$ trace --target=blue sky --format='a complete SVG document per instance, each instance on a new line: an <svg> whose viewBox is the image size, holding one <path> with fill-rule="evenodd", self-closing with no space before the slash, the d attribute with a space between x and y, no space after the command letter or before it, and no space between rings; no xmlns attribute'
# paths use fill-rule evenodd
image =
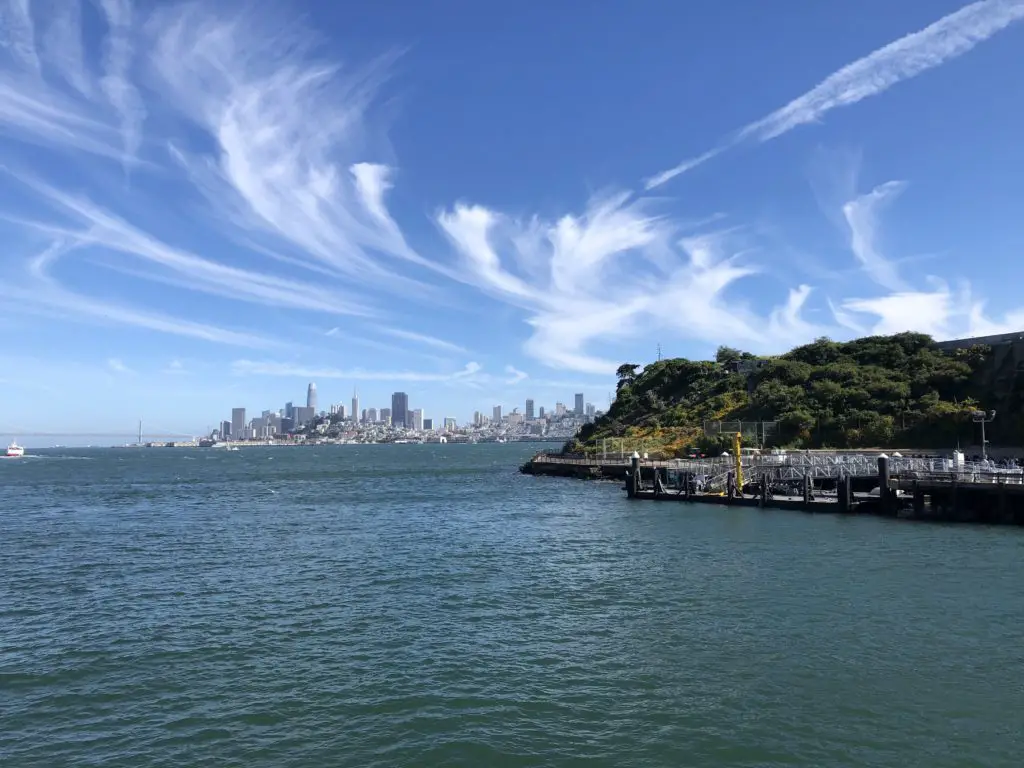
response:
<svg viewBox="0 0 1024 768"><path fill-rule="evenodd" d="M1024 190L1024 118L1014 74L1024 68L1024 0L803 3L790 2L524 3L507 10L480 3L213 3L5 0L0 5L0 308L1 431L131 431L137 417L165 431L200 432L240 404L256 411L303 399L307 381L316 380L322 403L347 401L357 386L364 406L384 406L397 389L431 417L469 418L475 410L570 401L576 390L603 408L619 362L647 362L657 354L708 357L720 343L771 354L821 335L838 338L915 329L946 338L1024 328L1015 257L1024 247L1019 209Z"/></svg>

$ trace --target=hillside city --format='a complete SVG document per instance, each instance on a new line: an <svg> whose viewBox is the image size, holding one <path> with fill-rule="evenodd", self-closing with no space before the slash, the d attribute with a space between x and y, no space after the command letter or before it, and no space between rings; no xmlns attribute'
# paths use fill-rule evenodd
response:
<svg viewBox="0 0 1024 768"><path fill-rule="evenodd" d="M358 393L354 393L350 404L332 404L325 410L319 409L316 383L310 382L307 389L305 406L287 402L281 410L265 410L249 419L245 407L233 407L230 420L225 420L202 442L207 444L311 442L325 443L444 442L498 442L528 440L562 442L572 437L586 424L591 423L603 413L584 400L584 393L575 393L572 408L559 401L552 409L535 405L534 399L525 399L523 411L516 407L506 414L501 405L494 405L489 415L479 411L475 412L471 423L459 425L454 417L428 418L422 408L411 408L408 393L393 392L390 407L361 407Z"/></svg>

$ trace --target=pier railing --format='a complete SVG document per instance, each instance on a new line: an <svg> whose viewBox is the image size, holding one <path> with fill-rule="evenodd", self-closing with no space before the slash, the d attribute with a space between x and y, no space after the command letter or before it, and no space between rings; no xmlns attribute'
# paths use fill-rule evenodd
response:
<svg viewBox="0 0 1024 768"><path fill-rule="evenodd" d="M872 477L878 475L878 453L820 452L816 451L744 456L741 461L745 477L750 480L764 478L770 482L780 484L802 482L806 476L814 480L835 479L841 477ZM894 455L889 457L889 476L900 479L954 482L1024 484L1024 469L1000 467L989 462L963 462L957 465L952 459L937 457L909 457ZM730 455L700 459L642 460L641 467L667 468L674 474L689 474L701 478L704 488L721 489L725 487L729 473L735 470L735 458ZM629 466L630 458L603 458L558 454L537 454L534 462L594 466Z"/></svg>

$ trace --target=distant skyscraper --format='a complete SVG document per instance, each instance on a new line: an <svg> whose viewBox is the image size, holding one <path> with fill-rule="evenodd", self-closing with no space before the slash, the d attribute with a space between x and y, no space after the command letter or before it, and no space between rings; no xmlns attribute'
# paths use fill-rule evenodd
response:
<svg viewBox="0 0 1024 768"><path fill-rule="evenodd" d="M409 420L412 423L406 425L417 431L421 431L424 429L423 422L423 413L422 409L415 409L411 412Z"/></svg>
<svg viewBox="0 0 1024 768"><path fill-rule="evenodd" d="M423 418L423 431L433 431L433 420L428 418Z"/></svg>
<svg viewBox="0 0 1024 768"><path fill-rule="evenodd" d="M500 423L502 419L502 406L497 405L492 408L492 420L496 423Z"/></svg>
<svg viewBox="0 0 1024 768"><path fill-rule="evenodd" d="M584 416L584 393L575 393L575 406L574 411L577 416Z"/></svg>
<svg viewBox="0 0 1024 768"><path fill-rule="evenodd" d="M376 408L368 408L367 420L371 423L376 423L378 420L378 413Z"/></svg>
<svg viewBox="0 0 1024 768"><path fill-rule="evenodd" d="M406 427L410 426L409 422L408 403L408 395L403 392L395 392L392 396L391 419L393 426Z"/></svg>
<svg viewBox="0 0 1024 768"><path fill-rule="evenodd" d="M244 439L244 432L246 424L246 408L232 408L231 427L231 435L236 439Z"/></svg>
<svg viewBox="0 0 1024 768"><path fill-rule="evenodd" d="M387 408L382 408L380 412L380 420L382 424L388 425L392 425L392 414L391 409Z"/></svg>
<svg viewBox="0 0 1024 768"><path fill-rule="evenodd" d="M226 439L231 436L232 427L231 422L227 421L222 421L220 427L220 435L221 439Z"/></svg>
<svg viewBox="0 0 1024 768"><path fill-rule="evenodd" d="M455 431L457 426L455 418L451 417L445 417L444 422L444 427L445 431L451 432Z"/></svg>
<svg viewBox="0 0 1024 768"><path fill-rule="evenodd" d="M310 382L307 389L307 396L306 407L313 409L314 414L317 409L317 391L315 382Z"/></svg>
<svg viewBox="0 0 1024 768"><path fill-rule="evenodd" d="M542 406L539 409L539 417L542 421L545 417L545 408L546 407Z"/></svg>
<svg viewBox="0 0 1024 768"><path fill-rule="evenodd" d="M286 402L284 410L284 414L283 414L285 418L294 418L294 408L292 402Z"/></svg>
<svg viewBox="0 0 1024 768"><path fill-rule="evenodd" d="M354 388L351 403L351 416L354 422L359 420L361 414L359 404L359 399L357 391ZM365 421L365 417L364 415L363 421Z"/></svg>
<svg viewBox="0 0 1024 768"><path fill-rule="evenodd" d="M535 418L534 409L534 399L527 399L525 403L525 418L528 420L532 420Z"/></svg>

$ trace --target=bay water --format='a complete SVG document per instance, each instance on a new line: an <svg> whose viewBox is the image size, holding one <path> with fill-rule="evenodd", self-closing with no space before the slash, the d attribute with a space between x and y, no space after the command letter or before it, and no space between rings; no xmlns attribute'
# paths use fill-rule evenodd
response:
<svg viewBox="0 0 1024 768"><path fill-rule="evenodd" d="M448 444L279 448L54 450L0 463L0 762L4 768L77 766L297 768L311 766L1018 766L1024 748L1024 531L682 504L628 502L619 485L522 476L515 470L538 446Z"/></svg>

